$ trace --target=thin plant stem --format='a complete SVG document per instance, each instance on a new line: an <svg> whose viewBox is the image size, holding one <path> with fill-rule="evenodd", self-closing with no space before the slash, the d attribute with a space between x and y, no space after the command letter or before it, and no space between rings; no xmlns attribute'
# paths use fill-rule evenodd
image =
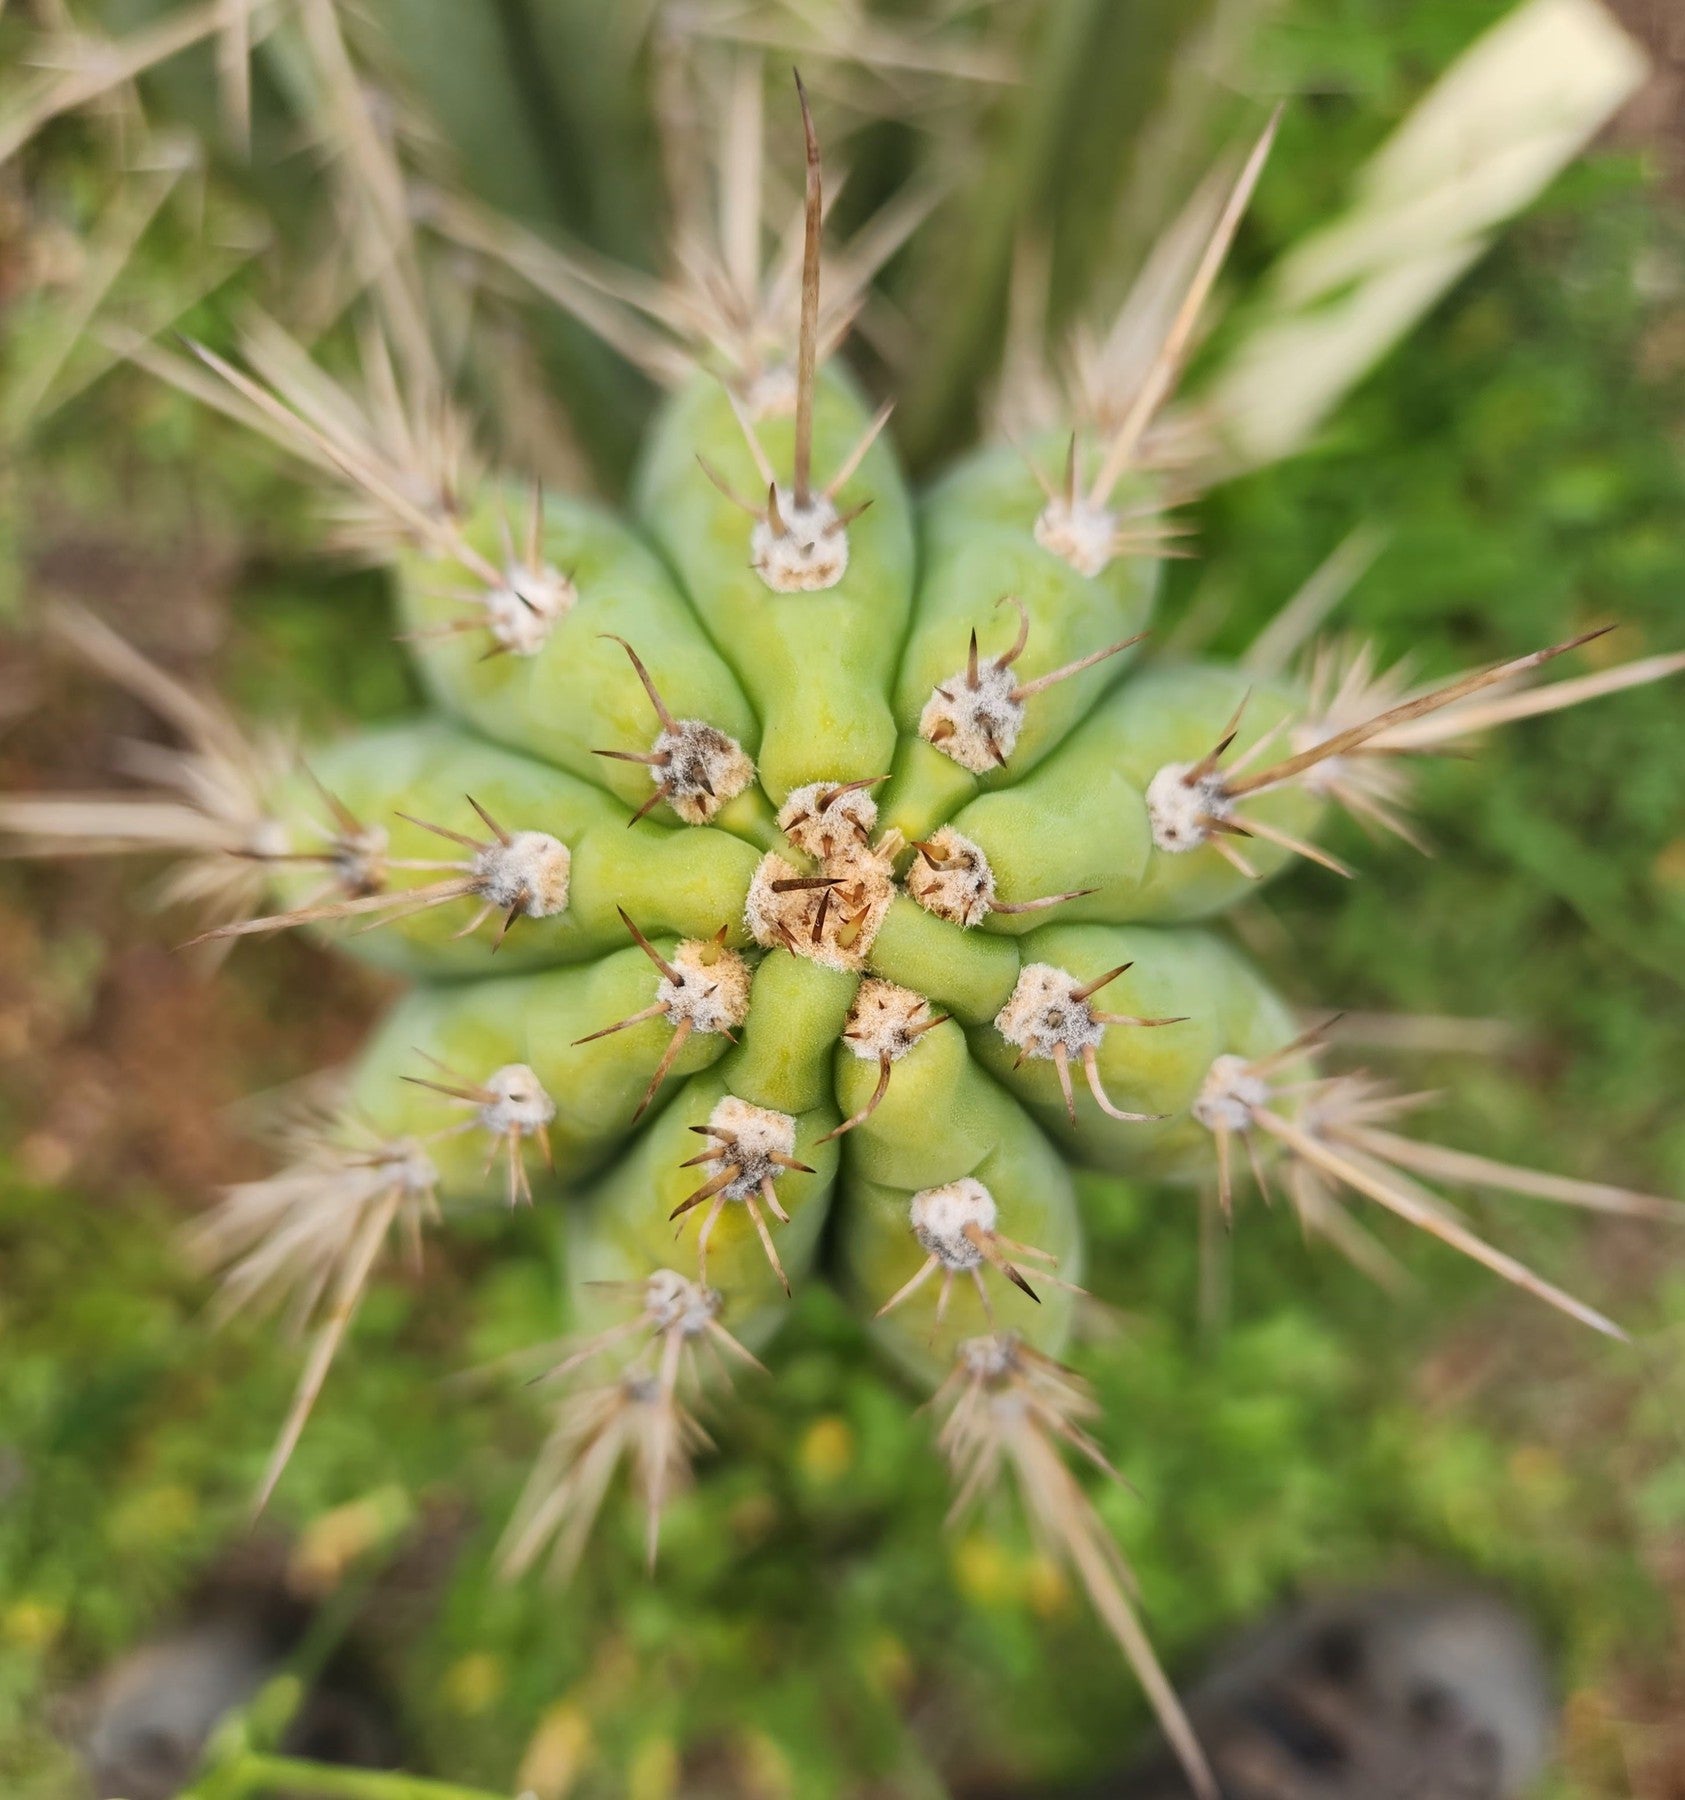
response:
<svg viewBox="0 0 1685 1800"><path fill-rule="evenodd" d="M231 1792L246 1800L273 1793L308 1795L314 1800L507 1800L509 1795L396 1771L362 1769L319 1763L305 1759L252 1751L241 1754L223 1773Z"/></svg>

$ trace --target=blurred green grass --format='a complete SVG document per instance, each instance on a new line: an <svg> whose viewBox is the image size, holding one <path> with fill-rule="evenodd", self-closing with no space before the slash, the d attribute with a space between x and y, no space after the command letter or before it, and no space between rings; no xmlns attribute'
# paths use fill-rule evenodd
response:
<svg viewBox="0 0 1685 1800"><path fill-rule="evenodd" d="M589 1715L595 1759L579 1791L659 1800L673 1745L712 1745L771 1794L935 1793L931 1766L1079 1772L1115 1754L1142 1709L1087 1614L1003 1512L949 1537L928 1420L827 1293L802 1295L773 1381L750 1381L716 1422L721 1451L666 1526L659 1580L644 1577L633 1521L611 1518L601 1549L566 1595L495 1583L488 1554L536 1440L536 1413L506 1380L446 1381L560 1329L557 1253L544 1216L471 1218L432 1248L425 1282L393 1282L371 1295L275 1505L275 1524L323 1545L351 1502L396 1490L431 1561L426 1625L385 1648L417 1766L505 1789L532 1734L559 1704ZM1429 1246L1399 1245L1421 1287L1396 1304L1256 1206L1237 1225L1230 1325L1213 1341L1195 1323L1196 1239L1188 1197L1090 1180L1096 1288L1123 1308L1115 1335L1081 1353L1106 1405L1105 1443L1138 1489L1103 1501L1142 1578L1152 1629L1173 1662L1294 1586L1447 1561L1515 1586L1546 1619L1573 1702L1564 1800L1629 1792L1620 1715L1666 1721L1685 1518L1685 1294L1676 1242L1657 1232L1592 1228L1518 1201L1479 1210L1506 1243L1617 1312L1641 1337L1633 1350L1578 1336ZM1685 642L1685 236L1634 154L1604 151L1560 182L1295 463L1234 485L1203 507L1203 560L1178 572L1168 612L1219 602L1225 643L1239 646L1355 523L1383 527L1389 547L1341 617L1431 673L1519 650L1618 617L1623 655ZM1685 708L1659 688L1514 729L1472 763L1434 769L1423 813L1440 855L1343 844L1365 873L1350 887L1308 867L1270 891L1253 924L1301 946L1282 978L1301 1003L1502 1018L1520 1028L1517 1055L1411 1059L1409 1081L1447 1090L1431 1121L1454 1144L1675 1193L1685 1187ZM213 1337L171 1241L191 1196L116 1176L88 1193L28 1179L26 1156L0 1174L0 1787L24 1800L63 1800L78 1787L48 1728L45 1699L142 1637L245 1522L245 1507L295 1372L290 1347L261 1326ZM124 387L90 397L94 423L124 407L121 481L85 413L56 432L29 484L72 516L102 513L185 467L229 534L261 512L260 554L243 583L230 671L234 698L261 713L325 720L401 709L408 690L384 644L379 585L310 564L297 496L171 401ZM1260 49L1273 79L1301 90L1238 261L1253 271L1337 201L1343 179L1497 5L1291 0ZM302 951L286 964L238 958L225 978L252 1033L276 1007L335 1003L325 964ZM249 1061L274 1080L299 1071L259 1041ZM30 1130L16 1096L0 1096L13 1143Z"/></svg>

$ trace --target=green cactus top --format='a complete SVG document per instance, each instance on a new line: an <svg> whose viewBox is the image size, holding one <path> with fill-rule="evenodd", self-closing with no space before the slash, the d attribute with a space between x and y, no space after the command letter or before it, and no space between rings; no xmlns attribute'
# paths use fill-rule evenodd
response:
<svg viewBox="0 0 1685 1800"><path fill-rule="evenodd" d="M563 1401L550 1455L511 1528L510 1559L575 1558L616 1458L637 1463L651 1522L694 1441L703 1351L753 1360L803 1281L835 1279L900 1366L940 1388L945 1449L963 1494L1006 1465L1135 1662L1201 1791L1209 1778L1130 1614L1114 1555L1056 1450L1098 1459L1081 1388L1055 1360L1072 1333L1085 1247L1072 1170L1082 1165L1194 1189L1226 1213L1243 1178L1282 1186L1308 1229L1351 1241L1341 1193L1379 1203L1600 1330L1612 1324L1474 1235L1424 1184L1437 1176L1590 1201L1593 1189L1422 1146L1397 1129L1404 1103L1364 1077L1321 1072L1325 1032L1297 1018L1220 929L1220 915L1297 856L1347 873L1314 839L1331 807L1407 835L1405 759L1553 701L1512 691L1565 644L1426 688L1326 652L1300 677L1155 652L1150 633L1187 448L1165 415L1196 321L1269 149L1267 131L1211 219L1159 338L1127 386L1024 443L986 442L916 497L901 474L887 420L820 351L821 167L804 95L808 160L798 317L778 354L677 380L648 433L627 516L500 477L424 481L339 405L285 390L286 356L254 339L262 381L207 360L380 518L401 626L431 702L428 716L276 760L249 751L228 720L173 688L90 620L65 621L84 652L166 710L189 738L151 812L115 815L109 802L7 802L0 823L40 838L194 850L213 862L218 941L302 924L410 978L330 1117L305 1130L293 1168L234 1191L203 1233L237 1293L287 1289L325 1313L265 1487L273 1487L387 1238L477 1198L557 1205L582 1341L558 1373L610 1372ZM1565 701L1639 678L1615 671Z"/></svg>

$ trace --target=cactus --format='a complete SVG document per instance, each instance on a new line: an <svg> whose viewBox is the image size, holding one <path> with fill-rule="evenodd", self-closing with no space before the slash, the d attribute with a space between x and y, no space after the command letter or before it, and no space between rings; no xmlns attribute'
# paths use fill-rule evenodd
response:
<svg viewBox="0 0 1685 1800"><path fill-rule="evenodd" d="M1231 1221L1244 1180L1371 1269L1358 1202L1395 1214L1597 1331L1619 1326L1466 1227L1432 1184L1465 1185L1668 1219L1674 1203L1428 1145L1399 1129L1412 1101L1344 1068L1331 1024L1305 1025L1223 930L1223 915L1297 859L1351 876L1318 836L1337 810L1411 842L1409 759L1685 667L1673 654L1543 684L1537 675L1598 632L1427 685L1351 646L1307 643L1327 599L1295 603L1239 662L1184 660L1155 647L1161 562L1185 552L1185 506L1226 468L1223 446L1178 389L1230 245L1268 164L1273 120L1233 171L1203 189L1075 388L1043 368L1028 436L989 432L922 493L908 486L889 426L836 356L853 311L918 207L822 269L827 193L814 107L796 78L805 153L794 247L763 268L759 67L735 63L718 242L692 236L667 287L586 267L458 195L431 196L435 225L460 248L533 280L664 384L624 513L481 464L430 343L428 271L401 205L406 175L355 80L330 6L305 6L312 74L347 139L360 217L384 224L353 376L329 373L273 321L253 320L238 358L133 343L132 358L260 431L334 486L343 538L390 572L402 640L429 698L427 716L297 753L259 744L81 614L54 621L73 647L156 709L184 743L139 762L140 792L7 798L0 824L33 853L176 852L172 895L205 908L204 946L304 927L412 983L279 1174L233 1189L193 1236L230 1306L291 1305L317 1329L261 1493L272 1493L380 1261L486 1193L548 1210L564 1237L577 1335L545 1375L557 1417L505 1544L510 1568L573 1566L622 1466L646 1511L648 1554L736 1368L762 1367L795 1289L834 1280L894 1362L935 1395L959 1508L1006 1480L1129 1657L1199 1793L1213 1782L1134 1611L1128 1571L1069 1464L1109 1469L1082 1380L1060 1362L1087 1306L1079 1166L1163 1183L1170 1230L1182 1201ZM252 20L237 6L188 15L181 40Z"/></svg>

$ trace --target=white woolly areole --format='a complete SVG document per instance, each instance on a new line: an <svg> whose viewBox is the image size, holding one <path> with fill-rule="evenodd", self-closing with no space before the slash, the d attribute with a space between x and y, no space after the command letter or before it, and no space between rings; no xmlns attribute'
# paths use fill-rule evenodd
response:
<svg viewBox="0 0 1685 1800"><path fill-rule="evenodd" d="M879 814L870 790L835 781L810 783L791 791L777 816L777 823L791 843L803 852L818 859L852 855L868 847Z"/></svg>
<svg viewBox="0 0 1685 1800"><path fill-rule="evenodd" d="M418 1137L407 1136L387 1141L381 1146L376 1171L382 1185L397 1183L407 1200L427 1199L436 1191L440 1178L435 1164Z"/></svg>
<svg viewBox="0 0 1685 1800"><path fill-rule="evenodd" d="M994 662L979 662L975 686L970 683L968 670L963 670L934 689L921 714L918 732L932 746L971 772L982 774L1001 766L1015 748L1025 714L1025 704L1012 696L1018 683L1011 667Z"/></svg>
<svg viewBox="0 0 1685 1800"><path fill-rule="evenodd" d="M668 1269L660 1269L650 1275L645 1284L643 1303L644 1314L655 1331L662 1333L675 1332L682 1337L695 1338L704 1335L722 1310L723 1300L718 1290Z"/></svg>
<svg viewBox="0 0 1685 1800"><path fill-rule="evenodd" d="M755 1106L729 1094L715 1106L708 1122L710 1132L718 1136L710 1160L722 1166L735 1166L739 1172L719 1191L727 1199L742 1200L759 1193L763 1181L775 1181L785 1171L773 1155L792 1156L795 1147L796 1121L791 1115Z"/></svg>
<svg viewBox="0 0 1685 1800"><path fill-rule="evenodd" d="M579 592L571 579L547 563L538 569L518 565L505 570L503 583L488 590L482 602L491 634L503 650L519 656L533 656L541 650L555 627L576 605Z"/></svg>
<svg viewBox="0 0 1685 1800"><path fill-rule="evenodd" d="M479 1107L477 1116L482 1127L498 1136L506 1136L513 1132L526 1135L536 1132L555 1117L556 1105L528 1065L518 1063L501 1067L486 1078L482 1086L493 1097Z"/></svg>
<svg viewBox="0 0 1685 1800"><path fill-rule="evenodd" d="M1091 578L1099 576L1114 558L1118 527L1116 516L1107 508L1094 506L1081 496L1069 501L1062 495L1049 500L1035 522L1034 537L1040 545L1072 566L1078 573Z"/></svg>
<svg viewBox="0 0 1685 1800"><path fill-rule="evenodd" d="M744 414L756 423L767 418L789 416L796 411L797 385L795 366L785 359L761 367L733 384L733 391Z"/></svg>
<svg viewBox="0 0 1685 1800"><path fill-rule="evenodd" d="M985 1260L983 1252L967 1233L971 1230L984 1235L994 1230L998 1216L997 1204L987 1187L968 1176L942 1186L924 1190L913 1195L909 1210L910 1227L919 1244L951 1271L964 1272L980 1267Z"/></svg>
<svg viewBox="0 0 1685 1800"><path fill-rule="evenodd" d="M685 1021L697 1030L714 1034L741 1026L749 1011L751 972L742 956L709 940L683 940L667 960L680 976L676 982L663 975L657 985L657 1001L673 1024Z"/></svg>
<svg viewBox="0 0 1685 1800"><path fill-rule="evenodd" d="M1020 1369L1019 1341L1015 1333L1000 1332L965 1340L959 1345L956 1361L969 1377L992 1386L1009 1380Z"/></svg>
<svg viewBox="0 0 1685 1800"><path fill-rule="evenodd" d="M925 841L940 867L934 867L922 852L916 852L904 878L908 893L924 910L968 929L981 923L991 912L996 892L992 870L981 846L951 827L944 826Z"/></svg>
<svg viewBox="0 0 1685 1800"><path fill-rule="evenodd" d="M1087 1001L1074 997L1082 983L1068 972L1043 962L1025 966L1009 999L995 1020L996 1028L1008 1042L1020 1047L1029 1058L1052 1059L1056 1047L1062 1046L1070 1057L1079 1058L1086 1049L1097 1049L1103 1041L1105 1027L1095 1019Z"/></svg>
<svg viewBox="0 0 1685 1800"><path fill-rule="evenodd" d="M1190 783L1185 777L1198 764L1186 762L1166 764L1152 777L1146 792L1146 804L1154 842L1159 849L1173 854L1195 850L1210 841L1210 828L1201 821L1203 817L1227 818L1231 809L1222 774L1216 771Z"/></svg>
<svg viewBox="0 0 1685 1800"><path fill-rule="evenodd" d="M508 843L497 842L476 853L472 869L482 896L502 911L518 908L528 917L536 919L555 915L566 908L570 889L571 853L561 841L544 832L522 831L510 834Z"/></svg>
<svg viewBox="0 0 1685 1800"><path fill-rule="evenodd" d="M661 731L652 745L652 753L666 760L651 768L652 780L667 789L666 801L683 821L690 824L707 824L725 803L740 794L754 778L754 764L734 738L700 720L684 719Z"/></svg>
<svg viewBox="0 0 1685 1800"><path fill-rule="evenodd" d="M849 558L848 536L835 505L821 493L812 493L806 503L799 506L792 491L776 488L776 511L758 519L751 530L751 563L767 587L777 593L821 591L835 586L845 573Z"/></svg>
<svg viewBox="0 0 1685 1800"><path fill-rule="evenodd" d="M1244 1131L1250 1128L1255 1110L1267 1104L1270 1097L1269 1086L1264 1079L1250 1072L1247 1060L1235 1054L1222 1054L1214 1060L1190 1109L1193 1117L1209 1130Z"/></svg>
<svg viewBox="0 0 1685 1800"><path fill-rule="evenodd" d="M885 1055L895 1062L912 1050L930 1021L929 1004L923 995L878 977L867 977L857 990L841 1040L854 1055L868 1062L879 1062Z"/></svg>

